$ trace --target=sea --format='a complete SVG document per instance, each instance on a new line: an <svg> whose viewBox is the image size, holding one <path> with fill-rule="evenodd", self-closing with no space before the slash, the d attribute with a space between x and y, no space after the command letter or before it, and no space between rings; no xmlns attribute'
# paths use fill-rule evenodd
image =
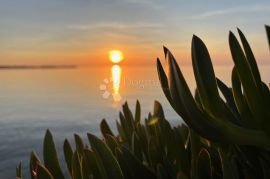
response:
<svg viewBox="0 0 270 179"><path fill-rule="evenodd" d="M42 158L42 153L43 139L47 128L52 132L60 161L63 161L63 140L68 139L74 146L74 133L79 134L87 144L87 133L91 133L101 137L99 126L102 119L106 119L114 132L116 132L116 123L123 104L127 101L131 111L135 110L136 100L140 102L142 110L142 120L153 110L153 105L155 100L159 101L163 106L166 118L170 121L171 125L178 125L184 122L181 117L177 115L168 102L164 95L160 86L155 65L137 66L131 66L112 65L104 67L100 66L68 68L58 68L4 69L0 70L0 179L7 179L15 178L15 170L17 165L21 162L23 167L24 178L29 178L29 165L30 153L34 150ZM227 84L231 86L231 75L232 65L222 65L214 67L216 75ZM191 90L194 91L196 85L191 65L183 65L181 68ZM262 79L269 85L270 80L270 66L265 65L260 67ZM66 173L65 162L61 162L62 167Z"/></svg>

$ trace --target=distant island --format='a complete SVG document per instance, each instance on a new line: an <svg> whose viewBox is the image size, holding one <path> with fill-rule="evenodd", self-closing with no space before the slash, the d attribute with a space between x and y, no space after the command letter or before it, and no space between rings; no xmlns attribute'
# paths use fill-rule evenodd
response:
<svg viewBox="0 0 270 179"><path fill-rule="evenodd" d="M71 69L76 68L79 66L75 65L0 65L0 70L15 69Z"/></svg>

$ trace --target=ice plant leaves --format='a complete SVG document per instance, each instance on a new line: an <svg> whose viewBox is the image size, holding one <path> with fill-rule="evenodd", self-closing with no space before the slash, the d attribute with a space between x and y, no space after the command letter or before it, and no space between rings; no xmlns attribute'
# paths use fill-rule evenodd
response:
<svg viewBox="0 0 270 179"><path fill-rule="evenodd" d="M201 39L194 35L192 41L192 62L193 68L198 90L202 105L203 106L205 110L209 110L209 113L211 113L214 115L220 116L220 105L221 107L220 98L218 92L216 80L214 72L212 63L207 49L205 45L202 41Z"/></svg>
<svg viewBox="0 0 270 179"><path fill-rule="evenodd" d="M270 26L266 25L265 26L265 27L268 39L269 47L270 49Z"/></svg>
<svg viewBox="0 0 270 179"><path fill-rule="evenodd" d="M119 165L116 159L111 151L105 143L92 134L88 134L88 138L92 148L94 151L100 158L103 164L107 174L107 176L111 176L109 177L114 178L122 179L123 177L123 175Z"/></svg>
<svg viewBox="0 0 270 179"><path fill-rule="evenodd" d="M269 118L270 120L269 110L267 110L267 106L264 105L262 93L261 88L257 87L254 76L253 77L252 71L243 51L242 51L241 47L236 38L232 32L230 32L229 36L229 40L230 48L232 56L237 72L245 93L248 105L251 110L253 115L254 115L255 119L259 121L262 128L270 135L270 127Z"/></svg>
<svg viewBox="0 0 270 179"><path fill-rule="evenodd" d="M60 179L64 179L64 176L59 163L57 154L55 146L51 132L48 130L47 129L46 134L44 139L43 150L43 155L45 167L49 170L54 178Z"/></svg>
<svg viewBox="0 0 270 179"><path fill-rule="evenodd" d="M238 30L243 47L243 50L235 37L231 32L229 38L232 55L235 65L232 71L232 88L229 87L215 76L213 66L207 49L202 40L194 35L192 43L192 62L197 86L194 97L190 90L178 64L170 51L164 46L167 69L167 75L165 72L160 61L156 60L159 77L163 91L172 107L182 118L186 123L179 126L171 125L166 118L161 104L155 100L153 113L149 113L146 119L141 121L141 108L139 102L136 103L135 115L133 115L127 103L123 104L123 112L119 113L120 122L116 122L118 134L113 134L105 118L99 126L103 136L102 140L91 134L87 134L91 146L84 145L83 141L79 135L75 134L75 151L73 151L70 143L65 139L63 148L66 164L71 179L114 179L125 178L129 179L146 178L152 179L183 178L268 178L270 165L269 118L270 92L267 86L261 79L254 55L243 33ZM32 179L40 178L53 179L60 179L64 177L60 168L53 139L51 133L47 130L44 141L44 166L34 151L30 159L30 170ZM22 179L21 164L16 169L16 176Z"/></svg>

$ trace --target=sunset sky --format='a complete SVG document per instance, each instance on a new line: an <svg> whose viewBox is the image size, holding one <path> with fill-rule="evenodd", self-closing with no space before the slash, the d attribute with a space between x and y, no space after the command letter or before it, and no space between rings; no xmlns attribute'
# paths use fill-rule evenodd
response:
<svg viewBox="0 0 270 179"><path fill-rule="evenodd" d="M236 27L240 27L251 43L259 63L264 64L270 63L268 46L264 28L264 24L269 23L270 11L270 1L243 1L227 0L222 2L215 0L194 1L174 0L62 0L12 0L8 1L0 0L0 64L68 64L89 65L110 63L108 59L108 52L113 49L119 49L123 51L126 64L152 64L158 56L163 58L162 47L164 45L170 48L180 62L186 64L190 64L190 44L193 33L202 38L208 47L215 64L227 64L232 62L228 45L228 30L236 31Z"/></svg>

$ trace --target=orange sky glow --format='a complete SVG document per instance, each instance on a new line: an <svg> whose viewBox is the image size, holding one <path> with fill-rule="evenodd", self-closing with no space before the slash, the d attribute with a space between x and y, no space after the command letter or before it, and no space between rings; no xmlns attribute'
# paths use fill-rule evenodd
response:
<svg viewBox="0 0 270 179"><path fill-rule="evenodd" d="M108 51L115 49L121 50L125 55L125 59L122 63L126 65L154 65L157 57L164 58L163 51L163 45L170 49L180 64L191 64L191 43L192 35L196 34L204 41L208 48L214 64L232 64L228 42L228 35L229 29L236 33L236 27L240 28L246 35L260 64L269 64L269 51L263 25L269 21L270 5L268 1L257 2L251 1L246 2L244 6L231 0L234 3L215 2L208 0L209 2L195 2L199 6L194 6L195 1L182 2L174 1L170 3L159 0L154 1L150 0L143 1L139 0L119 0L112 5L102 1L88 2L61 1L40 2L28 1L24 2L16 0L2 3L0 9L0 65L14 65L71 64L83 66L102 65L110 65L111 63L108 58ZM207 6L211 2L212 6ZM75 12L70 14L65 12Z"/></svg>

